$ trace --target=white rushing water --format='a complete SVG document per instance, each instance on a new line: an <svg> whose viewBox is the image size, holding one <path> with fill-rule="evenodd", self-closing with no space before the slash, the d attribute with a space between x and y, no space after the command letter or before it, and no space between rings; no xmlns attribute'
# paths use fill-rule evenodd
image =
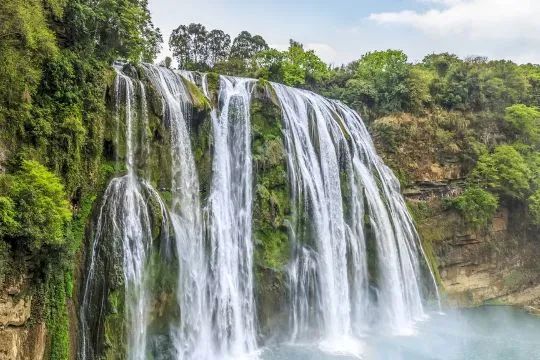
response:
<svg viewBox="0 0 540 360"><path fill-rule="evenodd" d="M125 175L112 180L104 194L89 252L88 274L84 285L80 316L82 337L79 359L94 359L102 349L93 349L102 336L97 329L103 324L110 280L106 272L114 272L120 262L125 300L126 358L137 360L151 357L189 360L234 359L257 354L257 316L254 290L253 197L254 182L252 158L250 106L255 80L221 76L217 104L211 111L212 178L207 203L201 204L199 180L191 142L192 100L185 81L195 82L210 99L207 75L142 64L141 74L150 84L130 78L118 68L115 89L118 126L116 147L120 148L121 131L125 133ZM416 321L425 317L421 287L423 252L395 177L378 156L366 128L358 114L342 104L303 90L272 84L282 111L282 123L292 207L290 222L291 260L288 267L290 298L289 330L292 342L317 341L323 350L360 354L362 350L358 340L374 329L393 334L411 334ZM170 146L171 201L166 205L151 185L149 169L145 166L151 152L147 97L151 92L161 100L163 125L167 128ZM178 315L164 320L168 334L156 333L152 309L159 294L153 293L149 270L157 257L160 265L170 266L177 276L175 304ZM156 200L162 212L161 247L153 247L152 218L149 209L150 198ZM154 254L156 248L174 249L171 254ZM367 268L370 260L376 259L377 269ZM160 256L176 259L169 263Z"/></svg>
<svg viewBox="0 0 540 360"><path fill-rule="evenodd" d="M220 77L219 112L212 111L214 149L212 186L207 212L210 253L210 311L214 320L213 327L216 348L216 352L222 356L228 356L232 358L252 352L256 349L255 326L255 305L253 291L252 199L252 169L250 115L250 103L253 80Z"/></svg>
<svg viewBox="0 0 540 360"><path fill-rule="evenodd" d="M144 65L146 74L162 98L164 120L170 127L171 136L172 178L171 191L172 195L171 214L171 219L174 231L177 253L180 263L179 281L177 294L181 317L180 325L172 325L175 347L179 358L200 359L208 358L212 352L211 331L211 318L207 310L208 306L207 293L207 258L205 254L199 194L199 182L192 150L188 127L189 117L192 111L190 97L180 76L165 68L152 65ZM194 80L191 75L188 80Z"/></svg>
<svg viewBox="0 0 540 360"><path fill-rule="evenodd" d="M362 351L350 340L352 336L361 336L373 322L399 334L411 332L414 322L425 317L419 285L421 278L419 260L422 254L412 221L408 214L396 179L376 154L370 137L360 117L354 112L343 105L310 92L272 84L282 108L290 180L297 219L304 212L311 223L311 240L306 243L296 241L294 258L290 270L292 302L291 314L293 339L313 336L313 326L318 330L323 346L343 350L349 346L352 352ZM370 301L368 281L368 257L366 246L365 216L369 216L369 222L376 241L378 270L377 301ZM340 182L340 176L347 179Z"/></svg>
<svg viewBox="0 0 540 360"><path fill-rule="evenodd" d="M128 174L112 180L105 191L96 226L90 256L90 263L87 278L85 283L80 315L82 332L82 350L79 356L83 359L94 359L95 355L88 335L94 309L89 301L96 296L100 296L100 282L105 281L102 271L98 266L112 266L102 259L103 247L109 246L117 252L108 256L121 256L125 303L124 309L127 329L130 328L126 346L128 359L145 359L147 340L148 312L148 292L145 282L147 258L152 239L150 218L147 208L147 200L143 192L148 190L146 184L139 182L134 169L136 146L134 130L136 121L146 121L138 116L141 109L137 103L136 89L139 89L144 95L144 87L117 69L115 85L116 108L118 125L122 113L125 121L125 166ZM112 247L104 242L113 241ZM140 106L145 107L145 99ZM111 273L115 269L108 268Z"/></svg>

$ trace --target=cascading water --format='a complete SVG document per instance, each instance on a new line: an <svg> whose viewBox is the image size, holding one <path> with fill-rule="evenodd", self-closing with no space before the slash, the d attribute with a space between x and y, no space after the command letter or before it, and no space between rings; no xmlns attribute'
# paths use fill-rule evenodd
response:
<svg viewBox="0 0 540 360"><path fill-rule="evenodd" d="M350 332L350 314L351 310L346 255L345 225L342 206L342 198L339 175L338 156L333 143L329 128L334 122L326 122L330 115L326 107L309 106L308 98L300 91L292 91L284 86L276 85L274 87L282 106L283 112L286 149L288 154L291 184L298 199L307 199L310 220L313 225L314 242L313 247L316 252L317 275L319 282L315 300L320 300L319 309L322 320L322 324L317 324L323 333L333 336L348 336ZM314 256L309 249L300 249L297 254L299 266ZM310 277L295 276L298 282L294 287L308 288ZM303 318L306 311L301 305L294 317ZM317 133L318 149L310 137L313 132ZM309 110L315 113L313 125L310 121ZM293 303L300 303L306 299L293 299ZM309 275L308 271L300 272ZM296 268L294 274L299 272Z"/></svg>
<svg viewBox="0 0 540 360"><path fill-rule="evenodd" d="M376 154L373 145L360 117L340 103L331 101L310 92L290 88L283 85L272 84L282 108L289 173L295 206L298 210L295 217L308 216L311 226L311 239L296 241L294 258L290 268L292 303L291 313L293 340L300 336L312 336L314 326L320 333L320 337L330 343L337 342L336 346L343 347L343 341L354 335L360 335L375 319L369 315L376 304L378 322L398 333L410 331L413 322L425 316L419 287L420 277L418 239L399 190L397 180ZM378 294L376 303L369 299L368 262L364 216L369 216L369 222L376 242L378 262Z"/></svg>
<svg viewBox="0 0 540 360"><path fill-rule="evenodd" d="M139 108L136 102L136 88L143 89L142 84L136 83L117 68L117 76L115 84L117 119L119 124L121 111L120 100L124 100L125 105L123 109L126 131L126 148L125 163L127 174L111 181L104 194L91 249L89 269L84 286L80 316L82 333L80 359L94 359L98 355L94 345L102 335L92 330L101 321L102 309L94 307L91 300L97 300L98 306L102 307L106 297L105 287L113 281L114 276L105 272L115 272L114 257L122 264L122 282L124 288L126 328L129 329L126 346L128 359L145 359L147 340L148 314L148 288L146 282L146 266L152 239L150 216L147 209L147 199L144 193L148 191L148 186L138 180L134 170L136 145L133 132ZM107 254L109 249L114 250Z"/></svg>
<svg viewBox="0 0 540 360"><path fill-rule="evenodd" d="M212 116L214 143L213 175L211 192L207 212L210 249L210 311L214 320L214 334L217 353L233 357L252 352L256 349L255 328L255 309L253 291L252 201L252 170L250 116L250 103L253 80L220 77L219 112L213 111Z"/></svg>
<svg viewBox="0 0 540 360"><path fill-rule="evenodd" d="M110 289L123 289L122 329L125 333L126 359L162 358L204 360L242 357L257 352L257 321L254 290L253 193L254 186L250 108L256 80L221 76L217 104L209 113L211 125L211 177L208 198L203 200L192 143L191 122L193 94L187 81L197 83L210 101L213 97L204 74L181 71L177 73L165 68L143 63L139 72L146 82L129 77L118 68L115 89L117 116L117 148L121 148L121 134L125 124L125 175L112 180L104 194L89 252L88 273L83 287L80 316L82 338L79 359L93 359L103 353L103 326L111 298ZM288 267L290 299L289 330L293 341L320 340L320 344L333 350L357 352L358 343L354 339L363 336L374 327L400 334L410 332L414 322L424 316L420 285L422 248L394 176L377 155L364 123L355 112L343 105L310 92L271 84L282 111L282 124L292 207L290 226L291 260ZM147 102L152 95L161 101L160 121L166 130L170 166L170 183L165 185L171 195L166 204L151 184L152 173L146 164L153 150L149 144L151 136ZM155 289L156 274L162 276L165 271L177 276L170 289ZM172 311L157 321L155 308L161 306L169 291L173 294ZM161 216L151 214L151 203L156 204ZM154 233L156 220L161 220L159 234Z"/></svg>
<svg viewBox="0 0 540 360"><path fill-rule="evenodd" d="M172 182L171 187L172 199L170 215L174 231L177 250L177 255L180 260L179 282L177 295L181 317L180 324L172 324L174 343L179 359L187 358L204 359L210 356L212 349L210 339L210 315L207 311L207 261L204 249L203 234L199 193L199 183L192 151L188 128L188 124L191 108L189 95L181 78L170 70L146 64L144 68L146 75L162 97L164 120L169 124L171 133L171 152ZM188 79L193 81L193 76Z"/></svg>

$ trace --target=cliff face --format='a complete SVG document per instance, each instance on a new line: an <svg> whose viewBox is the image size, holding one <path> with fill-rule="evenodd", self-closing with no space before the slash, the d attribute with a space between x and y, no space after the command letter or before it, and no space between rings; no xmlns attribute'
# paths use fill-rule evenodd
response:
<svg viewBox="0 0 540 360"><path fill-rule="evenodd" d="M39 322L33 321L32 314L32 306L33 298L28 292L28 280L24 275L5 283L0 293L0 360L25 359L34 359L38 360L43 359L45 350L46 329L44 322Z"/></svg>
<svg viewBox="0 0 540 360"><path fill-rule="evenodd" d="M487 225L479 228L470 224L455 210L446 203L463 192L471 166L472 146L454 132L448 132L431 126L433 119L417 118L406 114L378 120L372 127L377 149L386 162L400 178L407 201L414 218L424 246L435 267L444 299L452 306L474 306L488 303L517 305L527 307L532 311L540 305L540 264L537 260L540 255L540 237L526 222L526 209L518 203L504 202ZM454 115L446 114L446 121ZM441 116L436 114L431 117Z"/></svg>
<svg viewBox="0 0 540 360"><path fill-rule="evenodd" d="M440 199L434 198L426 202L431 215L418 219L418 228L424 243L430 243L435 254L443 289L449 304L457 306L469 306L487 303L495 303L538 307L540 303L540 267L537 260L540 255L540 248L537 237L523 229L520 223L520 209L501 208L485 229L477 230L467 225L457 213L442 209Z"/></svg>

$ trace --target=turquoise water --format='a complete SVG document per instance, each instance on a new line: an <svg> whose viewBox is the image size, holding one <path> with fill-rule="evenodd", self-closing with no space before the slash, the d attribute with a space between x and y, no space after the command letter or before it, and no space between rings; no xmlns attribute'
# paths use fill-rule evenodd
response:
<svg viewBox="0 0 540 360"><path fill-rule="evenodd" d="M384 334L371 334L359 340L356 346L355 356L342 354L346 351L335 348L333 353L322 351L320 344L293 345L281 345L265 349L261 357L265 360L343 360L349 359L400 360L531 360L540 359L540 318L515 308L499 306L492 306L459 311L455 310L448 311L443 314L431 314L429 319L417 324L415 334L408 336L388 336Z"/></svg>

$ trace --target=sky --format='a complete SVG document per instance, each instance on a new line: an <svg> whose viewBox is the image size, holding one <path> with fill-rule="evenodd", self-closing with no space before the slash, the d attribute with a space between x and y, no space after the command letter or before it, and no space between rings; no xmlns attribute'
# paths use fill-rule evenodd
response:
<svg viewBox="0 0 540 360"><path fill-rule="evenodd" d="M272 48L286 49L290 38L300 42L309 49L313 49L323 60L334 65L339 65L359 58L368 51L391 49L402 49L412 61L419 61L428 53L449 52L461 56L485 56L491 59L508 59L520 63L540 63L540 0L307 0L148 0L154 24L161 29L165 41L160 59L170 54L167 43L171 31L181 24L200 23L206 26L207 30L220 29L234 37L243 30L263 36Z"/></svg>

